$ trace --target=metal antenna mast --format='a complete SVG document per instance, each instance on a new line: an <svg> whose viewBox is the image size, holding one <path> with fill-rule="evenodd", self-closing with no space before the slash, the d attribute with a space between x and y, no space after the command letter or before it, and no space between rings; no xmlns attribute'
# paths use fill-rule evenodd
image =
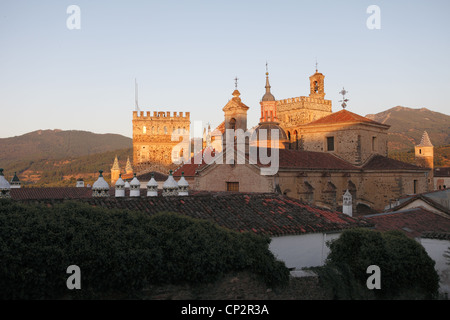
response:
<svg viewBox="0 0 450 320"><path fill-rule="evenodd" d="M136 77L135 79L135 109L136 111L140 111L139 105L138 102L138 87Z"/></svg>

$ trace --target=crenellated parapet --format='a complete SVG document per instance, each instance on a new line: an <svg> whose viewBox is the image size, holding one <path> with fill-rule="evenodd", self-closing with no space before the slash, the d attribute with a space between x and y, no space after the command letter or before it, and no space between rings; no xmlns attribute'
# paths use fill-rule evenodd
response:
<svg viewBox="0 0 450 320"><path fill-rule="evenodd" d="M299 96L301 97L296 97L279 100L277 101L277 105L279 108L288 107L293 107L294 105L298 108L307 108L312 106L313 105L319 106L323 106L323 108L328 110L331 111L332 103L332 101L319 98L314 98L303 96Z"/></svg>
<svg viewBox="0 0 450 320"><path fill-rule="evenodd" d="M163 112L165 111L154 111L152 115L150 111L143 112L145 111L133 111L133 120L178 120L176 121L185 120L190 120L190 112L173 112L173 114L172 115L170 111Z"/></svg>

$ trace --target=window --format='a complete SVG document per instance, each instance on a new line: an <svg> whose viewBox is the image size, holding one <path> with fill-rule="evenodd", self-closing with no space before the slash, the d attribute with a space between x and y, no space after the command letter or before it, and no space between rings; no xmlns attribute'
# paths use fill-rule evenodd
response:
<svg viewBox="0 0 450 320"><path fill-rule="evenodd" d="M227 184L227 191L235 192L239 192L239 182L226 182Z"/></svg>
<svg viewBox="0 0 450 320"><path fill-rule="evenodd" d="M416 194L417 192L418 180L414 180L413 183L413 190L414 188L413 193Z"/></svg>
<svg viewBox="0 0 450 320"><path fill-rule="evenodd" d="M147 130L146 126L143 126L143 134L146 134Z"/></svg>
<svg viewBox="0 0 450 320"><path fill-rule="evenodd" d="M372 137L372 151L376 151L376 145L377 137Z"/></svg>
<svg viewBox="0 0 450 320"><path fill-rule="evenodd" d="M327 137L327 151L334 151L334 137Z"/></svg>

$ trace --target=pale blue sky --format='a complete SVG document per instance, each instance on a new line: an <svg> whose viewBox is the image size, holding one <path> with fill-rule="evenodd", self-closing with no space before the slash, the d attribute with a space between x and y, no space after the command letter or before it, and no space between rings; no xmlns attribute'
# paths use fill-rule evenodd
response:
<svg viewBox="0 0 450 320"><path fill-rule="evenodd" d="M132 137L131 119L134 108L134 78L139 83L139 103L142 111L191 111L191 122L202 121L216 127L223 119L223 107L232 96L235 75L240 79L238 87L243 100L250 108L248 115L249 128L258 123L260 111L259 101L264 93L266 60L268 60L272 92L277 99L309 95L309 76L314 73L316 57L325 79L326 98L333 101L333 111L339 111L340 90L345 87L349 99L348 110L363 115L375 113L400 105L413 108L425 107L449 115L450 71L450 0L414 1L399 0L391 1L360 0L330 1L243 0L239 1L170 1L42 0L38 1L0 0L0 107L1 113L0 138L9 137L40 129L84 130L99 133L117 133ZM81 8L81 30L70 30L66 27L67 7L74 4ZM373 4L381 8L381 30L370 30L366 27L367 7Z"/></svg>

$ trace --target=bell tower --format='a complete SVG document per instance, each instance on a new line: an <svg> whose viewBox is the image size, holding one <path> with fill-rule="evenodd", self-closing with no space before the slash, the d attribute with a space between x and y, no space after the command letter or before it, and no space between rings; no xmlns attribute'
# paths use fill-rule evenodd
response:
<svg viewBox="0 0 450 320"><path fill-rule="evenodd" d="M433 169L434 167L434 147L431 142L428 133L425 131L423 134L421 141L416 147L415 145L415 154L416 164L419 166L428 168Z"/></svg>
<svg viewBox="0 0 450 320"><path fill-rule="evenodd" d="M240 97L240 93L237 89L237 82L238 78L236 76L235 81L235 89L232 94L233 98L225 105L223 109L225 117L225 130L230 129L235 130L242 129L245 133L247 130L247 112L249 107L245 105L242 101Z"/></svg>
<svg viewBox="0 0 450 320"><path fill-rule="evenodd" d="M310 92L309 97L313 98L317 98L324 99L325 95L324 86L324 80L325 76L321 73L319 73L317 67L317 62L316 65L316 73L311 76L310 77Z"/></svg>
<svg viewBox="0 0 450 320"><path fill-rule="evenodd" d="M434 147L431 142L428 133L424 131L421 141L415 148L415 157L416 165L422 167L431 169L428 175L428 190L430 191L434 190Z"/></svg>

